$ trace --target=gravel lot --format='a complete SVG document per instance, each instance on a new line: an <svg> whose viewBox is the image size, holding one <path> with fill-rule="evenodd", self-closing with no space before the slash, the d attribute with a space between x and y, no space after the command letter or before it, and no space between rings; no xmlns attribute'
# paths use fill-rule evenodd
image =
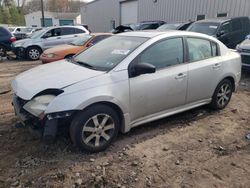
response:
<svg viewBox="0 0 250 188"><path fill-rule="evenodd" d="M115 143L107 151L96 154L87 154L77 151L72 145L68 137L60 136L54 144L46 148L38 138L29 133L28 128L15 129L16 118L11 105L12 92L10 90L10 83L15 75L40 64L40 62L28 62L6 61L0 63L0 187L110 187L132 188L137 187L204 187L230 187L235 188L239 187L250 188L250 141L244 137L250 130L250 74L244 74L238 92L233 95L232 100L227 108L219 112L211 111L207 106L141 126L124 135L120 135Z"/></svg>

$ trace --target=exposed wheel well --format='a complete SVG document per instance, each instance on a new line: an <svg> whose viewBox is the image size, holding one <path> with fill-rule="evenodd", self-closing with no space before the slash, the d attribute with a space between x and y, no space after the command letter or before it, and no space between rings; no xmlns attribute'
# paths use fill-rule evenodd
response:
<svg viewBox="0 0 250 188"><path fill-rule="evenodd" d="M235 81L233 77L229 76L225 78L222 80L226 80L226 79L230 81L232 85L233 89L234 92L235 90Z"/></svg>
<svg viewBox="0 0 250 188"><path fill-rule="evenodd" d="M88 106L84 109L82 110L88 109L86 108L90 108L95 105L101 104L106 105L110 107L116 111L119 118L120 124L119 131L120 131L124 130L125 126L124 128L125 125L123 113L119 106L113 103L105 101L101 102L94 103Z"/></svg>

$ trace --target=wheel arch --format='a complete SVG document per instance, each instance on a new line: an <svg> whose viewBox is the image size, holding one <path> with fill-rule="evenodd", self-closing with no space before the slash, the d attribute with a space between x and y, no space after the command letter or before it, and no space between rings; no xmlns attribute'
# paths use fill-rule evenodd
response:
<svg viewBox="0 0 250 188"><path fill-rule="evenodd" d="M236 79L231 75L228 75L222 79L219 83L222 82L222 81L227 79L228 80L232 83L233 91L237 90L236 89L235 83Z"/></svg>
<svg viewBox="0 0 250 188"><path fill-rule="evenodd" d="M109 101L100 101L93 103L89 105L82 109L83 110L85 110L92 107L93 106L100 104L105 105L110 107L117 112L117 114L119 118L120 123L119 132L127 132L126 130L126 126L124 114L121 107L117 104L113 102Z"/></svg>
<svg viewBox="0 0 250 188"><path fill-rule="evenodd" d="M33 47L38 48L39 48L40 51L41 49L41 55L43 52L43 50L41 46L33 44L33 45L26 47L25 52L27 55L28 50Z"/></svg>

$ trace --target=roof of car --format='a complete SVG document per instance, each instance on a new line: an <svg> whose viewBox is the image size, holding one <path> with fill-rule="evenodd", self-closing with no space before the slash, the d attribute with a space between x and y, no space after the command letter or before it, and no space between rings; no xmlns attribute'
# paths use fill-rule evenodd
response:
<svg viewBox="0 0 250 188"><path fill-rule="evenodd" d="M210 19L200 20L195 23L212 23L210 22L216 23L220 23L234 19L247 18L249 17L239 17L229 18L223 17L225 18L218 18Z"/></svg>
<svg viewBox="0 0 250 188"><path fill-rule="evenodd" d="M174 30L167 30L163 31L153 30L145 30L143 31L138 31L126 32L118 34L116 35L123 36L139 37L152 38L156 37L160 35L165 35L166 37L179 36L179 35L183 36L187 36L202 37L210 39L214 39L213 37L200 33L186 31Z"/></svg>

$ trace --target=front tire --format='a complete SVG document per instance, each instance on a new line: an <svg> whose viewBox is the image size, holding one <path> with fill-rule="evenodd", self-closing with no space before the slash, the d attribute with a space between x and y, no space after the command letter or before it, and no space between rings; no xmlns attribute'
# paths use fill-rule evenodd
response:
<svg viewBox="0 0 250 188"><path fill-rule="evenodd" d="M33 61L38 60L39 60L40 57L42 53L42 50L38 47L34 47L36 46L32 47L29 47L27 50L26 55L29 59Z"/></svg>
<svg viewBox="0 0 250 188"><path fill-rule="evenodd" d="M82 150L90 152L99 152L104 150L110 146L112 142L117 136L119 128L119 119L117 113L110 107L105 105L99 104L101 105L95 105L83 111L78 113L73 120L70 127L70 137L74 144Z"/></svg>
<svg viewBox="0 0 250 188"><path fill-rule="evenodd" d="M233 88L231 80L225 79L224 80L220 82L215 91L212 99L211 106L213 109L220 110L225 108L228 104L230 102L233 91Z"/></svg>

